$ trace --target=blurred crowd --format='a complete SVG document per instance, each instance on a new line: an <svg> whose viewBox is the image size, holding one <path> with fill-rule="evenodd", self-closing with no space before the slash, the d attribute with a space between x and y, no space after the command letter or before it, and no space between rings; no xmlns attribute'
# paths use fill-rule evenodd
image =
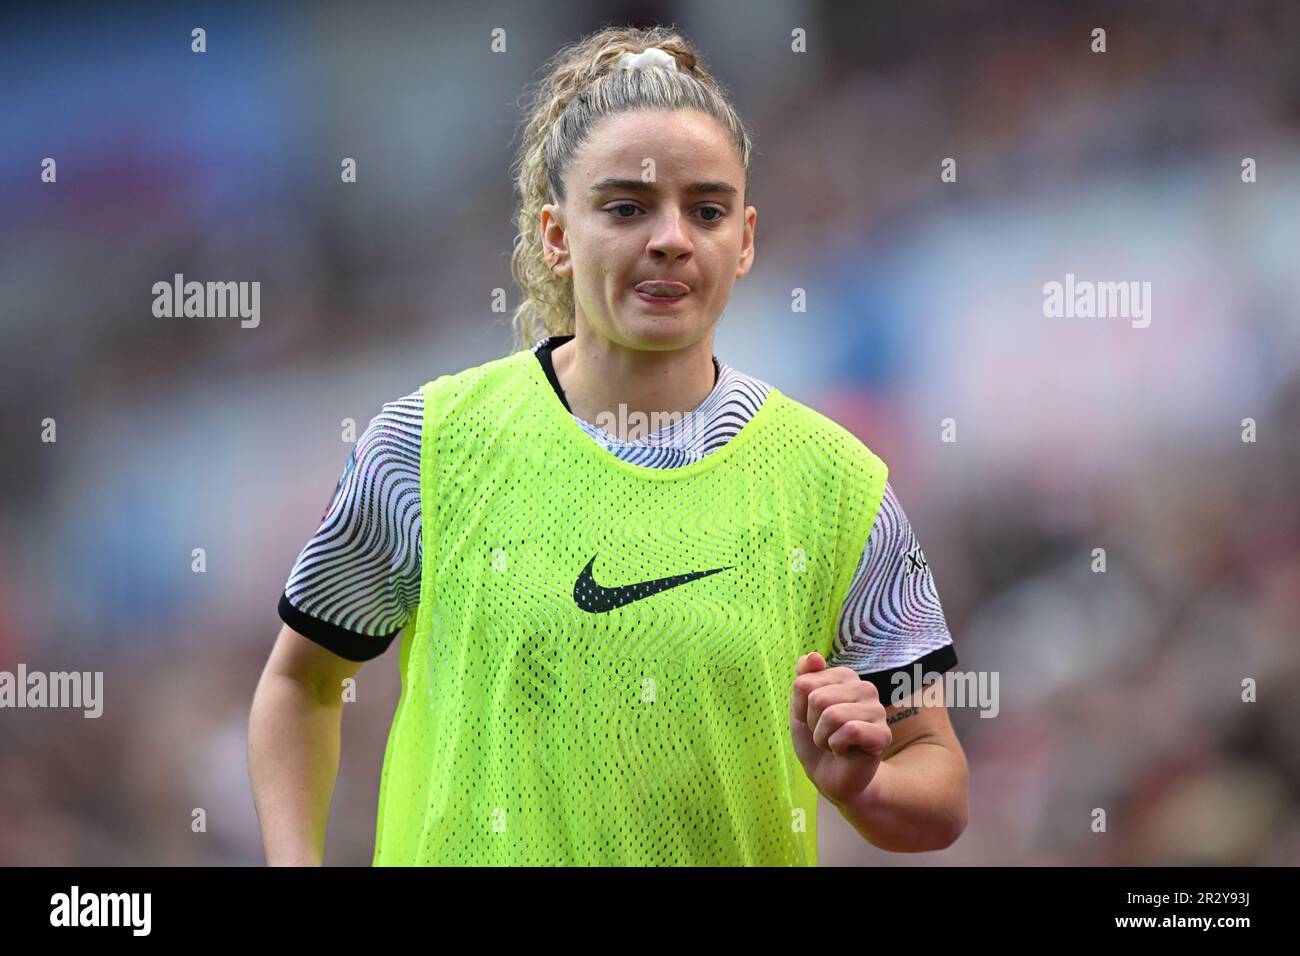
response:
<svg viewBox="0 0 1300 956"><path fill-rule="evenodd" d="M741 19L704 6L649 4L697 42L758 137L751 198L758 209L757 258L717 327L716 355L841 421L881 456L932 569L962 669L999 672L999 714L951 709L971 767L971 825L951 849L915 857L877 851L822 804L822 864L1292 864L1300 856L1300 551L1300 318L1293 286L1300 200L1300 14L1291 4L857 5L758 4ZM250 864L263 860L246 767L247 708L280 622L274 608L295 557L317 526L352 447L344 434L428 380L508 352L508 315L489 311L493 288L509 290L515 99L558 45L598 26L585 4L481 5L472 15L408 4L232 6L208 16L209 53L190 53L190 15L160 10L125 21L95 10L0 15L5 216L0 223L0 441L0 669L104 671L105 712L0 710L0 864ZM380 766L398 688L396 644L360 672L358 702L348 705L326 862L369 863ZM1153 323L1044 318L1041 287L1066 276L1153 282ZM263 321L155 319L150 288L178 272L198 280L261 280ZM485 52L495 26L509 34L507 56ZM340 185L339 160L357 157L358 183ZM39 182L44 156L58 159L58 185ZM793 28L807 30L808 54L788 51ZM790 313L792 288L806 289L808 312ZM1257 160L1258 182L1241 181L1242 158ZM1106 29L1107 52L1091 52L1093 28ZM957 182L940 182L945 157L956 159Z"/></svg>

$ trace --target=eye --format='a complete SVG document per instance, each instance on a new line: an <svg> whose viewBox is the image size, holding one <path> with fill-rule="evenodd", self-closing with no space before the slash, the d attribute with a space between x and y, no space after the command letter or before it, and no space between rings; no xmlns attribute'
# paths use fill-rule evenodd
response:
<svg viewBox="0 0 1300 956"><path fill-rule="evenodd" d="M612 215L616 219L625 219L635 218L636 214L640 207L630 202L622 202L608 208L604 211ZM703 222L710 224L716 224L727 215L726 209L715 206L705 206L698 208ZM626 215L619 214L620 210L631 211ZM703 216L706 211L716 214L711 216Z"/></svg>

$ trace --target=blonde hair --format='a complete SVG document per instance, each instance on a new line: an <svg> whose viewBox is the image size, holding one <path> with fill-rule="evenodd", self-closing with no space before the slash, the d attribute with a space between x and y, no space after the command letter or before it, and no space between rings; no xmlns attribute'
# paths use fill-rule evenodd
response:
<svg viewBox="0 0 1300 956"><path fill-rule="evenodd" d="M512 168L519 201L513 222L517 230L511 260L512 274L524 297L512 316L516 351L532 347L540 337L574 334L575 308L571 278L554 274L544 260L539 224L542 205L564 202L564 173L598 122L609 116L637 109L698 110L717 119L734 141L748 182L752 145L751 136L722 87L714 80L691 43L674 29L659 26L648 28L604 28L563 47L546 64L547 75L533 90L524 108L527 119L516 161ZM627 71L614 66L624 53L639 53L652 46L662 49L675 58L677 70L653 68Z"/></svg>

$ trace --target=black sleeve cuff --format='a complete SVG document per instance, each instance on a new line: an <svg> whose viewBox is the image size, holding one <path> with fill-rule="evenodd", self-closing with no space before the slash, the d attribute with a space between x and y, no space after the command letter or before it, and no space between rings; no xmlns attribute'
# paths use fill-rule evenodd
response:
<svg viewBox="0 0 1300 956"><path fill-rule="evenodd" d="M293 606L288 599L287 594L282 592L279 601L278 612L283 622L299 633L343 658L356 662L368 661L384 653L394 638L401 634L401 629L388 636L373 636L360 634L310 616Z"/></svg>
<svg viewBox="0 0 1300 956"><path fill-rule="evenodd" d="M873 682L877 689L880 701L887 706L896 686L891 679L896 674L906 674L910 682L915 668L919 663L923 677L930 673L942 673L952 669L957 665L958 661L953 644L947 644L926 654L912 663L889 670L859 675L862 680Z"/></svg>

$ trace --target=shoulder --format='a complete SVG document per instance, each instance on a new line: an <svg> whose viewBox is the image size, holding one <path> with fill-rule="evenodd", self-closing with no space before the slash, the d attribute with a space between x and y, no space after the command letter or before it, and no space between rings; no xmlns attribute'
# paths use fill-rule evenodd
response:
<svg viewBox="0 0 1300 956"><path fill-rule="evenodd" d="M523 350L470 367L457 372L444 374L425 383L420 389L427 411L442 417L453 412L465 403L509 384L522 382L529 362L536 363L537 359L531 350Z"/></svg>
<svg viewBox="0 0 1300 956"><path fill-rule="evenodd" d="M425 399L424 387L420 387L399 397L383 403L379 411L371 421L390 426L400 426L409 422L423 410Z"/></svg>
<svg viewBox="0 0 1300 956"><path fill-rule="evenodd" d="M425 395L445 393L454 394L475 388L485 383L504 380L518 375L528 362L536 363L537 359L532 350L522 350L469 367L456 372L445 373L425 383L421 388Z"/></svg>
<svg viewBox="0 0 1300 956"><path fill-rule="evenodd" d="M380 409L357 439L356 454L358 458L371 457L384 457L395 454L401 457L419 447L423 423L425 399L423 389L419 388L400 397L383 403Z"/></svg>
<svg viewBox="0 0 1300 956"><path fill-rule="evenodd" d="M796 459L799 471L812 486L824 489L823 493L834 502L837 510L834 526L846 549L845 561L853 548L860 553L878 516L889 475L888 465L859 438L835 420L773 387L766 401L774 404L771 411L774 421L796 441L788 441L782 436L781 445L799 448Z"/></svg>
<svg viewBox="0 0 1300 956"><path fill-rule="evenodd" d="M851 471L855 471L864 466L882 473L882 485L888 471L887 465L865 442L838 422L808 405L789 396L773 385L766 401L774 404L773 413L824 448L837 460Z"/></svg>

